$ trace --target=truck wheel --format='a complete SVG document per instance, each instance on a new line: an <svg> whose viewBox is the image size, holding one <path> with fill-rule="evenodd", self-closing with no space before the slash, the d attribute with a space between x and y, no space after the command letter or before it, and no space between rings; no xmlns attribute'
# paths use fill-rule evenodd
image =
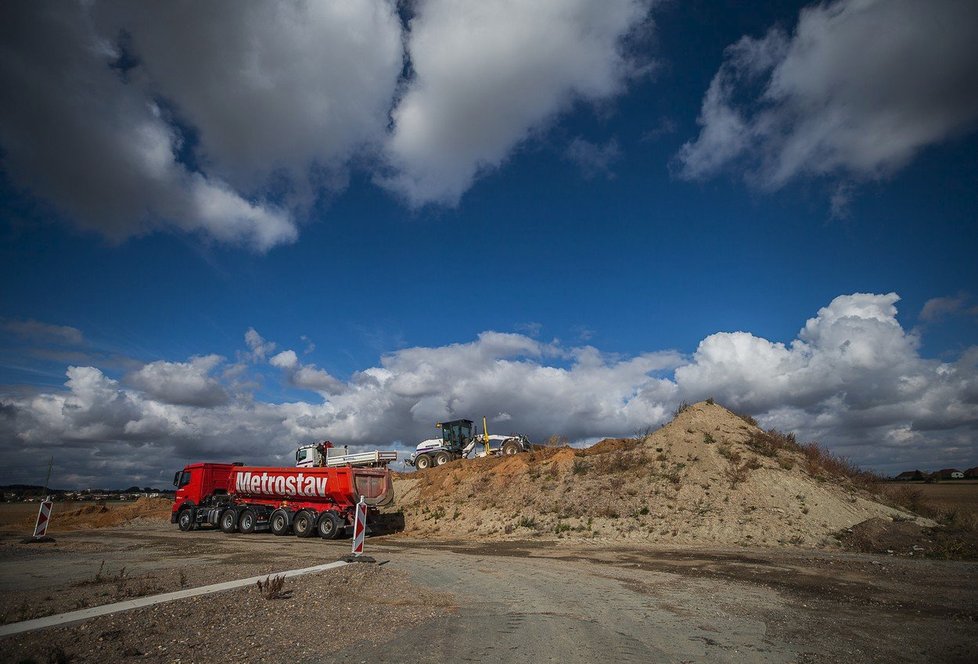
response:
<svg viewBox="0 0 978 664"><path fill-rule="evenodd" d="M239 525L238 523L239 531L243 534L251 534L255 532L256 518L256 513L251 509L246 509L241 514L239 518Z"/></svg>
<svg viewBox="0 0 978 664"><path fill-rule="evenodd" d="M419 455L415 461L415 465L417 470L424 470L430 468L432 464L432 460L430 456L426 455Z"/></svg>
<svg viewBox="0 0 978 664"><path fill-rule="evenodd" d="M318 531L321 538L331 540L337 538L342 528L341 518L331 511L321 513L318 525Z"/></svg>
<svg viewBox="0 0 978 664"><path fill-rule="evenodd" d="M448 452L443 451L436 454L434 458L434 466L440 466L450 461L452 457Z"/></svg>
<svg viewBox="0 0 978 664"><path fill-rule="evenodd" d="M296 514L293 523L293 531L296 536L304 538L309 537L314 533L314 520L312 516L309 512L302 510Z"/></svg>
<svg viewBox="0 0 978 664"><path fill-rule="evenodd" d="M179 513L177 522L178 524L178 528L182 531L189 531L193 529L195 517L193 510L193 508L185 508Z"/></svg>
<svg viewBox="0 0 978 664"><path fill-rule="evenodd" d="M515 441L511 440L505 442L502 446L501 451L503 455L512 455L517 454L520 450L520 445Z"/></svg>
<svg viewBox="0 0 978 664"><path fill-rule="evenodd" d="M270 530L274 535L281 536L287 534L290 526L288 513L282 509L277 509L272 514L269 521Z"/></svg>
<svg viewBox="0 0 978 664"><path fill-rule="evenodd" d="M225 533L233 533L237 531L237 522L238 520L236 511L232 508L229 508L222 513L220 520L220 524L221 530Z"/></svg>

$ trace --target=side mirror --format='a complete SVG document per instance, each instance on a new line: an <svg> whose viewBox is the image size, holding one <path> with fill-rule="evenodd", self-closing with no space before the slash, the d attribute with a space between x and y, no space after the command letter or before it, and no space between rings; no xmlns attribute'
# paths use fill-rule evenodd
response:
<svg viewBox="0 0 978 664"><path fill-rule="evenodd" d="M179 482L181 474L181 471L177 471L174 476L173 483L174 486L177 487L179 486Z"/></svg>

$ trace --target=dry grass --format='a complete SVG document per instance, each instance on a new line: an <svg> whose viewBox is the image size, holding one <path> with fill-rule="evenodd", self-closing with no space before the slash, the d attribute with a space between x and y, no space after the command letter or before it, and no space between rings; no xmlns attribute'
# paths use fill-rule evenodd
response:
<svg viewBox="0 0 978 664"><path fill-rule="evenodd" d="M284 590L285 580L284 576L279 575L274 577L268 576L264 581L258 580L256 584L259 592L262 597L267 600L286 598L291 595L291 592Z"/></svg>
<svg viewBox="0 0 978 664"><path fill-rule="evenodd" d="M861 469L847 457L836 455L817 442L803 444L799 443L793 434L771 429L752 433L747 442L747 446L762 456L777 458L782 468L789 469L794 466L794 461L790 459L790 455L801 455L804 467L808 474L819 479L846 479L856 487L874 494L879 494L878 484L882 478L877 474ZM739 415L746 421L754 420L748 416Z"/></svg>
<svg viewBox="0 0 978 664"><path fill-rule="evenodd" d="M607 474L622 473L636 467L642 466L647 463L647 459L644 453L640 452L624 452L621 451L608 454L597 455L591 463L590 467L596 474Z"/></svg>
<svg viewBox="0 0 978 664"><path fill-rule="evenodd" d="M953 484L949 483L939 484L895 485L882 482L878 487L880 492L896 504L912 512L932 519L945 525L978 532L978 484L969 483Z"/></svg>

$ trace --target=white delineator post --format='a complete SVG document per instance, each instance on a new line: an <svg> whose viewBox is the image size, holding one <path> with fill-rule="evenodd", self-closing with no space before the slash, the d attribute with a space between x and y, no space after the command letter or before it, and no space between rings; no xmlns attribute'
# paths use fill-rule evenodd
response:
<svg viewBox="0 0 978 664"><path fill-rule="evenodd" d="M356 507L352 551L353 556L359 556L363 554L364 539L366 524L366 503L362 495L359 502Z"/></svg>
<svg viewBox="0 0 978 664"><path fill-rule="evenodd" d="M50 519L50 516L52 508L52 502L48 496L41 503L34 531L33 537L37 539L45 537Z"/></svg>

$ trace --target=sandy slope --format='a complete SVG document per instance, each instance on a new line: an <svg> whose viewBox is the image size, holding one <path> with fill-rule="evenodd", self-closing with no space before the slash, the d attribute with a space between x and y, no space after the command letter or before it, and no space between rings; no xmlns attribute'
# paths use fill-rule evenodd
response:
<svg viewBox="0 0 978 664"><path fill-rule="evenodd" d="M721 406L701 402L690 407L669 424L641 441L608 440L586 450L555 448L504 458L462 460L397 479L397 508L405 511L406 535L445 538L511 539L534 537L645 541L698 544L822 545L834 543L831 534L873 517L912 518L909 514L882 504L843 477L831 477L806 463L804 455L787 449L773 450L757 443L763 432Z"/></svg>

